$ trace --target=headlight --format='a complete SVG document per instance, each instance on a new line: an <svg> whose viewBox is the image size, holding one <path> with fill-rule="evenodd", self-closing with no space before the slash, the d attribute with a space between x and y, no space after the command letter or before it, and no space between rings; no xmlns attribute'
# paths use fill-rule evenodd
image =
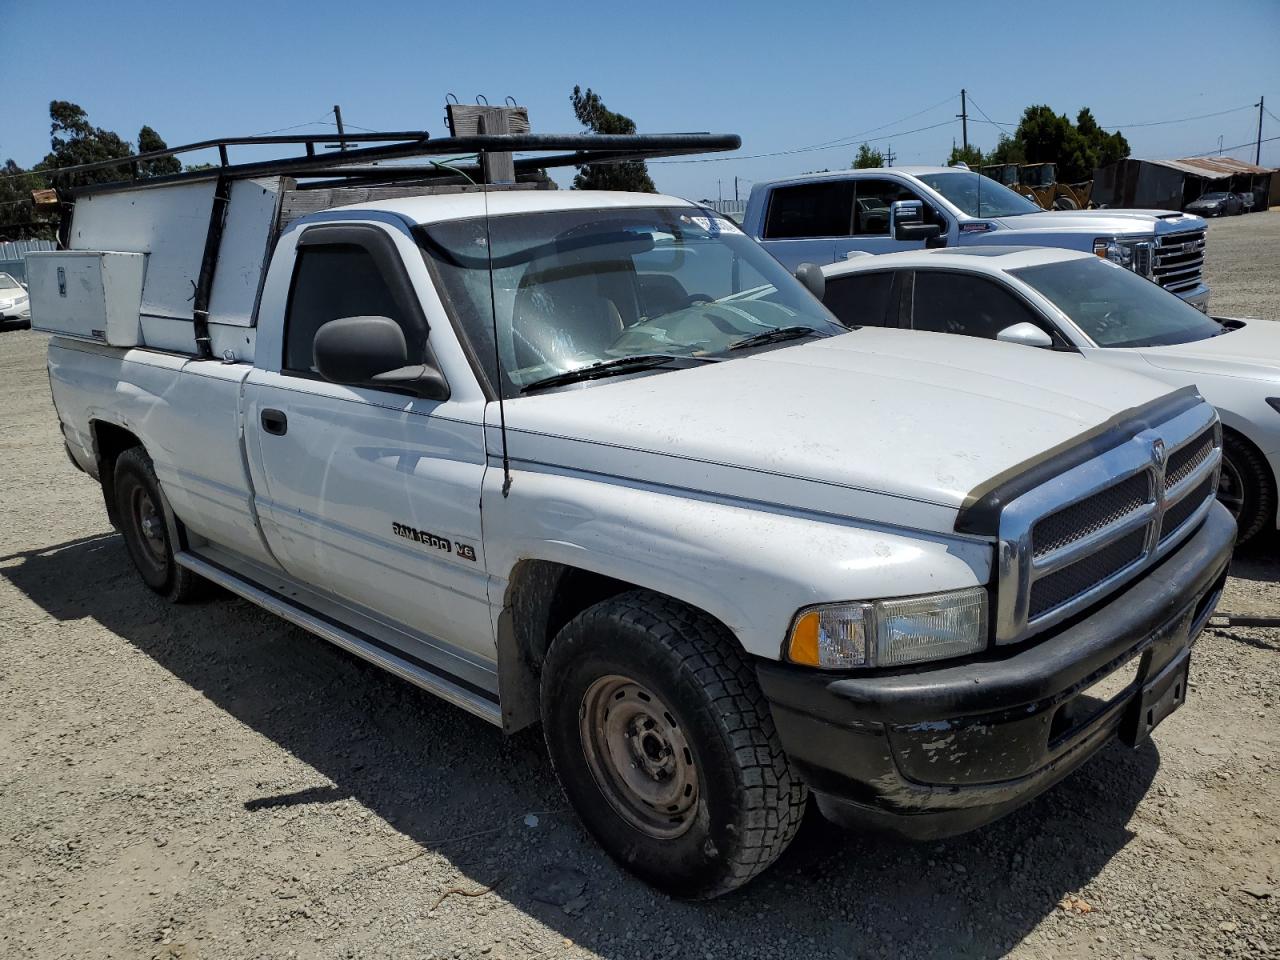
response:
<svg viewBox="0 0 1280 960"><path fill-rule="evenodd" d="M787 653L789 661L810 666L835 669L895 666L960 656L982 650L987 646L987 590L979 587L928 595L883 601L827 604L803 609L797 614L788 638Z"/></svg>
<svg viewBox="0 0 1280 960"><path fill-rule="evenodd" d="M1149 278L1151 274L1152 262L1152 242L1145 240L1129 240L1109 238L1097 238L1094 242L1094 252L1097 256L1108 259L1117 264Z"/></svg>

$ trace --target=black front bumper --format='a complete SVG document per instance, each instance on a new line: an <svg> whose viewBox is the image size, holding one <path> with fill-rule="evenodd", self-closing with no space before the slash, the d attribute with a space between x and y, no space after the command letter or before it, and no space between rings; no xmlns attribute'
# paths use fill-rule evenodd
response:
<svg viewBox="0 0 1280 960"><path fill-rule="evenodd" d="M1076 620L1029 645L1000 651L1001 657L894 673L834 675L778 663L760 662L757 672L784 746L794 766L815 793L825 815L839 822L875 825L918 838L944 837L983 825L1022 804L1067 775L1116 735L1135 744L1185 697L1186 666L1191 646L1220 598L1235 537L1235 523L1225 508L1215 504L1197 531L1182 546L1130 586ZM1138 660L1134 682L1104 700L1090 696L1095 683L1133 665Z"/></svg>

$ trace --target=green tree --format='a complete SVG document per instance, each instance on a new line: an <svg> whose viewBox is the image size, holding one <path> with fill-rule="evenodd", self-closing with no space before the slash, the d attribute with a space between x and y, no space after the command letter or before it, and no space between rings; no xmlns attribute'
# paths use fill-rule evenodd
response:
<svg viewBox="0 0 1280 960"><path fill-rule="evenodd" d="M868 143L863 142L859 147L852 165L854 169L878 168L885 166L885 159L883 153L876 149L870 147Z"/></svg>
<svg viewBox="0 0 1280 960"><path fill-rule="evenodd" d="M1011 163L1020 164L1026 162L1026 154L1022 142L1017 138L1001 133L996 146L986 155L985 164L1004 164Z"/></svg>
<svg viewBox="0 0 1280 960"><path fill-rule="evenodd" d="M132 145L114 132L93 126L89 121L86 113L79 105L66 101L55 101L50 102L51 134L51 149L39 166L45 168L60 168L126 157L132 154ZM73 174L69 179L71 185L82 185L119 179L128 173L127 165Z"/></svg>
<svg viewBox="0 0 1280 960"><path fill-rule="evenodd" d="M1081 136L1090 144L1096 156L1095 167L1107 166L1127 157L1131 154L1128 142L1119 131L1109 134L1098 125L1089 108L1085 107L1080 110L1077 116L1076 127Z"/></svg>
<svg viewBox="0 0 1280 960"><path fill-rule="evenodd" d="M950 166L958 162L964 163L973 169L979 169L985 161L982 151L975 146L971 145L967 147L953 145L950 154L945 165Z"/></svg>
<svg viewBox="0 0 1280 960"><path fill-rule="evenodd" d="M572 185L574 189L610 190L657 193L644 161L628 161L623 163L600 164L587 164L579 168ZM585 92L576 84L570 98L576 118L588 131L599 134L636 134L636 124L630 118L610 110L604 105L599 95L588 88Z"/></svg>
<svg viewBox="0 0 1280 960"><path fill-rule="evenodd" d="M144 177L165 176L182 172L182 163L177 157L169 156L139 162L139 175ZM138 135L138 150L140 154L167 149L167 144L154 129L147 125L142 125Z"/></svg>
<svg viewBox="0 0 1280 960"><path fill-rule="evenodd" d="M56 234L56 223L47 215L37 211L32 198L33 191L47 188L48 184L44 177L34 172L25 170L9 158L0 167L0 240L53 239Z"/></svg>
<svg viewBox="0 0 1280 960"><path fill-rule="evenodd" d="M1056 114L1046 105L1033 105L1024 111L1014 138L1021 149L1027 163L1054 162L1057 166L1057 178L1060 182L1073 183L1090 179L1097 167L1115 162L1129 155L1129 144L1120 132L1110 133L1100 128L1088 107L1079 110L1075 124L1064 114Z"/></svg>

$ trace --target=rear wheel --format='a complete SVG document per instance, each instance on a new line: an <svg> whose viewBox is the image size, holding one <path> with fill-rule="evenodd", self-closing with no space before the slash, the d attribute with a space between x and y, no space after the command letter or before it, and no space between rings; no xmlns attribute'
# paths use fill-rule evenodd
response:
<svg viewBox="0 0 1280 960"><path fill-rule="evenodd" d="M141 577L149 588L174 602L185 602L201 596L208 582L175 562L166 514L166 505L151 460L142 447L133 447L121 453L115 463L114 482L117 516L128 551Z"/></svg>
<svg viewBox="0 0 1280 960"><path fill-rule="evenodd" d="M698 899L714 897L742 885L769 866L790 843L802 819L808 792L791 771L753 671L724 629L704 614L669 599L638 591L601 602L578 615L556 637L543 668L541 697L544 731L552 762L567 796L590 832L615 859L651 884L677 896Z"/></svg>
<svg viewBox="0 0 1280 960"><path fill-rule="evenodd" d="M1257 536L1274 516L1276 509L1276 490L1266 461L1254 447L1242 438L1226 432L1223 439L1223 458L1217 498L1236 516L1238 528L1238 543L1244 543Z"/></svg>

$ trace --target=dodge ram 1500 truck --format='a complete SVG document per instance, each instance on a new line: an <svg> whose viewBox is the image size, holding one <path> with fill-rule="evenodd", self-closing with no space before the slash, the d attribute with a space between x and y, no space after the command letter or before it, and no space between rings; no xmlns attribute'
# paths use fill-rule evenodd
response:
<svg viewBox="0 0 1280 960"><path fill-rule="evenodd" d="M612 856L650 882L681 897L708 898L738 887L772 863L794 836L810 794L832 819L932 838L976 827L1031 799L1116 738L1134 746L1186 699L1191 646L1219 600L1236 529L1214 497L1222 441L1216 412L1191 388L1175 391L1142 377L1006 344L885 329L844 330L789 272L725 218L689 202L661 195L516 189L374 200L333 208L277 179L202 173L151 186L94 189L79 196L65 251L31 258L35 326L52 332L47 361L53 395L71 460L101 483L107 509L147 587L180 602L209 580L511 732L540 721L554 768L580 819Z"/></svg>
<svg viewBox="0 0 1280 960"><path fill-rule="evenodd" d="M1150 279L1205 312L1211 292L1202 279L1207 224L1201 217L1179 212L1148 210L1048 211L996 181L962 167L907 167L812 174L752 186L742 227L793 271L804 261L824 266L858 253L876 254L922 248L926 244L953 247L972 244L1063 247L1095 253Z"/></svg>

